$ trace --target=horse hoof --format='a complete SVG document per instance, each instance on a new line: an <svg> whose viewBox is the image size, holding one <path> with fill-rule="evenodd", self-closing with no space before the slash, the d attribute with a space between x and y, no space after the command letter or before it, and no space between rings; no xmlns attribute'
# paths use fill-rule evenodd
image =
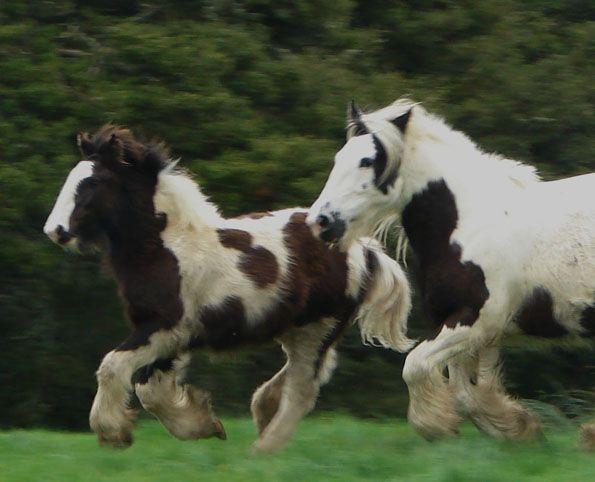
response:
<svg viewBox="0 0 595 482"><path fill-rule="evenodd" d="M214 423L215 431L214 436L220 439L221 440L226 440L227 438L226 432L223 426L223 425L219 419L215 419Z"/></svg>
<svg viewBox="0 0 595 482"><path fill-rule="evenodd" d="M458 419L454 419L453 419L450 424L445 423L444 426L412 424L415 431L423 438L427 441L432 442L449 439L459 438L460 434L458 427Z"/></svg>
<svg viewBox="0 0 595 482"><path fill-rule="evenodd" d="M253 443L251 452L255 455L262 455L271 454L276 452L282 447L267 442L263 439L259 439Z"/></svg>
<svg viewBox="0 0 595 482"><path fill-rule="evenodd" d="M100 445L104 446L108 446L112 448L119 449L125 449L131 446L133 442L133 436L131 431L121 430L121 431L109 433L101 433L97 435L98 439Z"/></svg>

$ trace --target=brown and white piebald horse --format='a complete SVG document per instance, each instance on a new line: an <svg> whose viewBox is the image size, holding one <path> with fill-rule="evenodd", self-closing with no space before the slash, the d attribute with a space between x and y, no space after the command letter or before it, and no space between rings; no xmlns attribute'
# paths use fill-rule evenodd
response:
<svg viewBox="0 0 595 482"><path fill-rule="evenodd" d="M254 393L251 408L260 436L253 447L260 451L275 451L289 439L300 419L313 408L321 385L328 381L336 364L335 343L348 324L357 319L363 340L406 352L412 345L405 332L411 302L408 281L397 263L386 255L375 241L364 238L354 242L347 252L331 249L312 235L303 209L289 209L231 219L223 218L187 173L178 168L161 146L138 141L129 130L107 125L92 137L82 133L78 139L83 158L70 173L43 230L52 240L68 249L102 249L117 281L133 330L128 338L105 356L97 372L98 389L90 414L90 424L102 443L124 447L132 442L132 414L126 405L134 389L144 408L155 415L175 438L194 439L225 435L221 423L213 415L207 395L182 381L192 349L230 350L244 344L256 344L273 339L281 343L288 359L284 367Z"/></svg>
<svg viewBox="0 0 595 482"><path fill-rule="evenodd" d="M480 429L495 437L509 439L531 438L540 432L539 423L519 402L507 395L500 380L498 350L502 337L514 333L558 339L595 337L595 173L549 182L542 181L533 166L482 151L473 141L415 103L404 98L380 110L364 114L352 104L348 121L347 142L335 157L335 163L323 191L310 209L308 222L321 238L348 248L357 237L372 234L376 226L386 227L395 219L403 226L403 235L419 262L424 307L437 328L435 335L421 342L408 356L402 372L410 392L409 421L426 438L454 435L462 417L469 417ZM583 428L585 445L595 432L595 426ZM449 378L442 376L447 366Z"/></svg>

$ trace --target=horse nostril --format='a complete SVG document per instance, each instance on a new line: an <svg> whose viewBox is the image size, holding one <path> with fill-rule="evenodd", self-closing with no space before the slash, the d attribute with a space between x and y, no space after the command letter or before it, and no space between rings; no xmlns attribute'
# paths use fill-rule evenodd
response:
<svg viewBox="0 0 595 482"><path fill-rule="evenodd" d="M328 216L324 215L319 215L317 218L317 222L320 227L323 228L324 228L330 225L330 220Z"/></svg>
<svg viewBox="0 0 595 482"><path fill-rule="evenodd" d="M58 225L56 229L57 239L58 243L63 244L67 243L72 237L71 234L66 231L62 225Z"/></svg>

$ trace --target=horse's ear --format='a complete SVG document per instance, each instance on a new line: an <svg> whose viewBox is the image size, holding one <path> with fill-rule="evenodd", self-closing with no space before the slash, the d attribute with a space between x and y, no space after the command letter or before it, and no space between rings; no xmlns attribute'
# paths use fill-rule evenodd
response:
<svg viewBox="0 0 595 482"><path fill-rule="evenodd" d="M411 115L412 109L411 107L408 111L391 121L401 132L401 133L405 133L410 117Z"/></svg>
<svg viewBox="0 0 595 482"><path fill-rule="evenodd" d="M361 118L362 112L357 106L353 99L348 106L348 122L347 122L349 130L354 129L350 135L358 136L360 135L367 134L368 130Z"/></svg>
<svg viewBox="0 0 595 482"><path fill-rule="evenodd" d="M354 100L352 99L349 104L348 107L348 122L352 123L356 123L359 122L361 117L362 113L358 106L356 105Z"/></svg>
<svg viewBox="0 0 595 482"><path fill-rule="evenodd" d="M77 144L83 156L87 158L94 154L96 152L94 144L91 141L89 135L85 132L79 132L77 135Z"/></svg>

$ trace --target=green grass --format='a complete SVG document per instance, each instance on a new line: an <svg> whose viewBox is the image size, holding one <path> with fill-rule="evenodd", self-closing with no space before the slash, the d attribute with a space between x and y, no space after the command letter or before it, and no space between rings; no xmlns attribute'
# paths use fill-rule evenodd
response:
<svg viewBox="0 0 595 482"><path fill-rule="evenodd" d="M228 441L211 440L192 442L181 442L173 439L155 422L143 422L136 428L134 445L126 451L116 451L98 446L91 433L67 433L42 430L12 431L0 432L0 481L137 481L266 481L270 480L309 481L335 480L343 482L353 480L456 481L524 481L595 481L595 455L583 453L575 448L577 431L549 432L545 444L517 444L494 441L465 426L459 439L429 443L416 436L405 422L400 420L364 421L344 416L333 415L312 417L304 421L290 444L279 455L257 456L251 454L250 445L256 434L249 419L226 419Z"/></svg>

